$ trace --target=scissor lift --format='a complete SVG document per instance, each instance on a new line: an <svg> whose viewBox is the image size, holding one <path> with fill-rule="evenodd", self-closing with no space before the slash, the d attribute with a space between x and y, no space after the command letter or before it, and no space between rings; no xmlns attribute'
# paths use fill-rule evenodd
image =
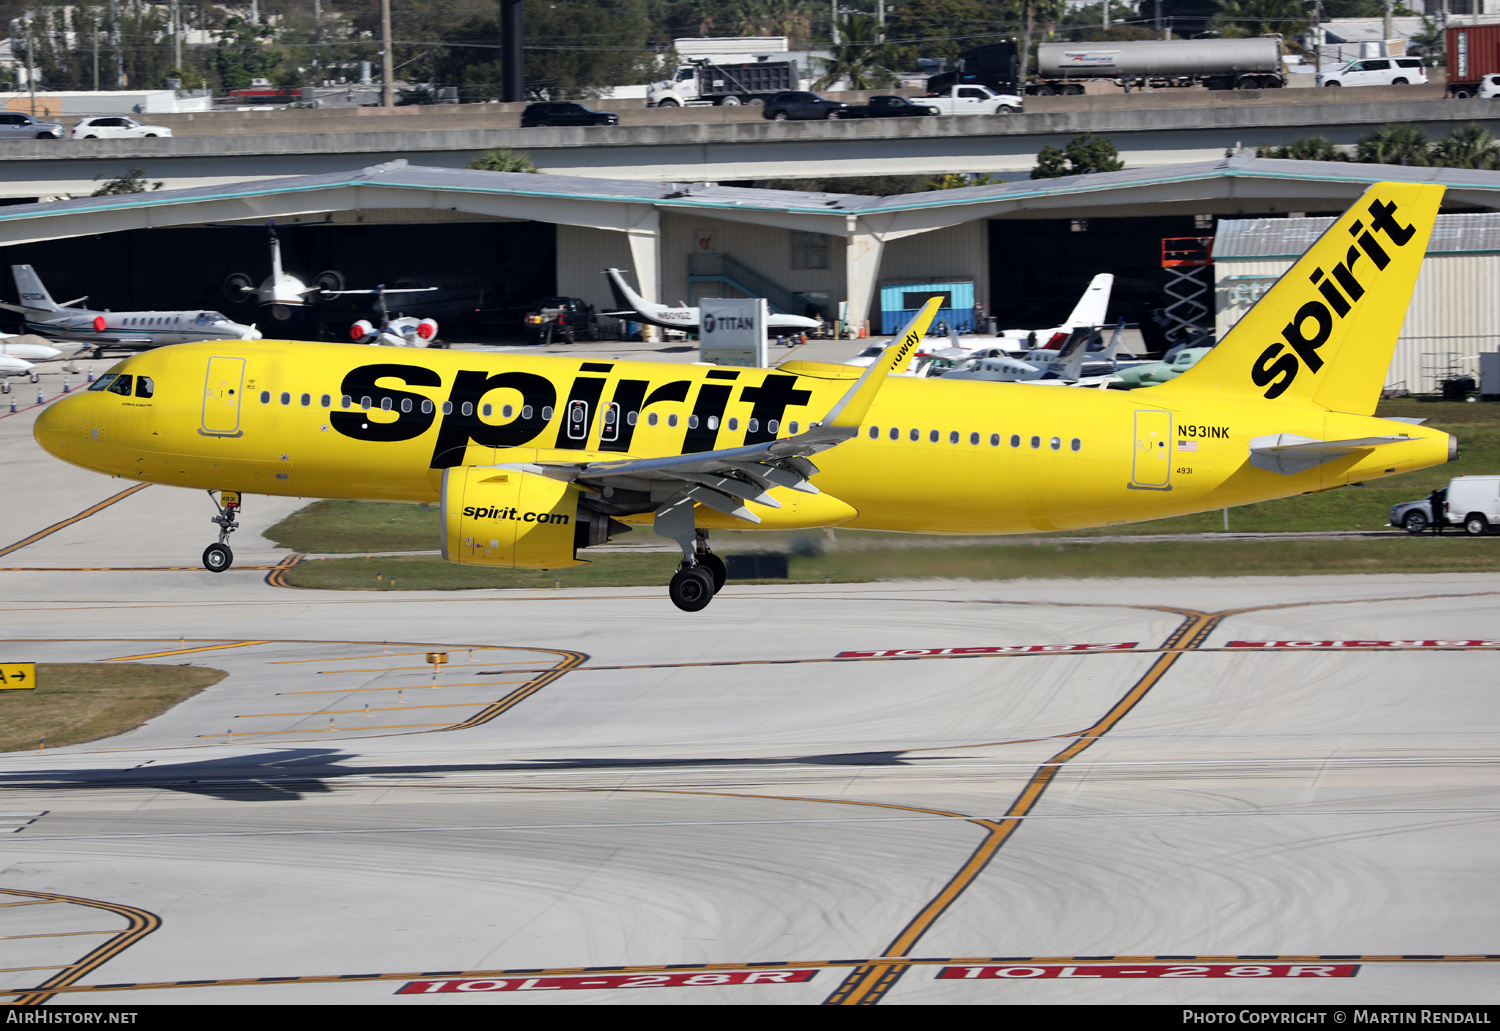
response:
<svg viewBox="0 0 1500 1031"><path fill-rule="evenodd" d="M1169 300L1162 312L1168 323L1165 334L1170 341L1178 342L1200 332L1213 329L1213 311L1209 300L1212 290L1212 249L1214 237L1162 238L1162 267L1169 273L1165 291Z"/></svg>

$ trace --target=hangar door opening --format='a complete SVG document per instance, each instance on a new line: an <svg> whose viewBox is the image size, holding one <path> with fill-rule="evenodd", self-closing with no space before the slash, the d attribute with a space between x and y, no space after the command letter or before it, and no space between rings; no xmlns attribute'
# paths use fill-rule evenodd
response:
<svg viewBox="0 0 1500 1031"><path fill-rule="evenodd" d="M1213 226L1188 215L1127 218L1047 219L995 219L988 221L991 314L1002 328L1031 328L1056 326L1065 320L1093 277L1104 272L1116 276L1107 317L1109 323L1124 315L1128 323L1139 324L1148 350L1164 350L1166 322L1160 314L1170 300L1164 292L1169 276L1161 266L1161 240L1170 237L1213 236Z"/></svg>

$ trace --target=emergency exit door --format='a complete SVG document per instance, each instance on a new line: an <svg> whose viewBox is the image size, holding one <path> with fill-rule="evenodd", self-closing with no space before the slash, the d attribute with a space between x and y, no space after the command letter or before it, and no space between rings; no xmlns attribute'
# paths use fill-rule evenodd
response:
<svg viewBox="0 0 1500 1031"><path fill-rule="evenodd" d="M243 391L244 359L214 356L209 358L205 383L200 434L204 435L239 436L240 406Z"/></svg>
<svg viewBox="0 0 1500 1031"><path fill-rule="evenodd" d="M1171 431L1172 427L1172 413L1165 411L1138 411L1135 415L1135 434L1131 489L1170 490L1170 476L1172 457Z"/></svg>

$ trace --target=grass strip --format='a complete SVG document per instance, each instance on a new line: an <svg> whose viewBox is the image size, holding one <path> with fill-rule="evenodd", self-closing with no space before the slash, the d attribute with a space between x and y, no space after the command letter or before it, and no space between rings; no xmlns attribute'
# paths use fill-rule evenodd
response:
<svg viewBox="0 0 1500 1031"><path fill-rule="evenodd" d="M1500 537L1476 538L1447 535L1374 539L1060 543L1041 538L1028 545L974 545L914 548L866 548L790 558L788 583L838 583L920 579L1011 580L1025 578L1092 578L1470 572L1500 571ZM663 586L679 562L674 554L597 555L589 566L551 572L463 566L424 556L317 560L300 563L285 575L297 587L345 590L545 589L554 587Z"/></svg>
<svg viewBox="0 0 1500 1031"><path fill-rule="evenodd" d="M43 740L49 747L78 743L115 736L135 728L226 677L226 671L196 666L108 663L38 663L35 689L0 691L0 751L35 750Z"/></svg>

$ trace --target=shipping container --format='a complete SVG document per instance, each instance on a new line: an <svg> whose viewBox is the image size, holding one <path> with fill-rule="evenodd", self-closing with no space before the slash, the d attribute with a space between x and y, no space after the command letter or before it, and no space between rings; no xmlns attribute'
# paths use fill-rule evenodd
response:
<svg viewBox="0 0 1500 1031"><path fill-rule="evenodd" d="M1500 72L1500 24L1450 26L1446 31L1447 77L1447 92L1452 98L1476 97L1480 82L1484 76Z"/></svg>

